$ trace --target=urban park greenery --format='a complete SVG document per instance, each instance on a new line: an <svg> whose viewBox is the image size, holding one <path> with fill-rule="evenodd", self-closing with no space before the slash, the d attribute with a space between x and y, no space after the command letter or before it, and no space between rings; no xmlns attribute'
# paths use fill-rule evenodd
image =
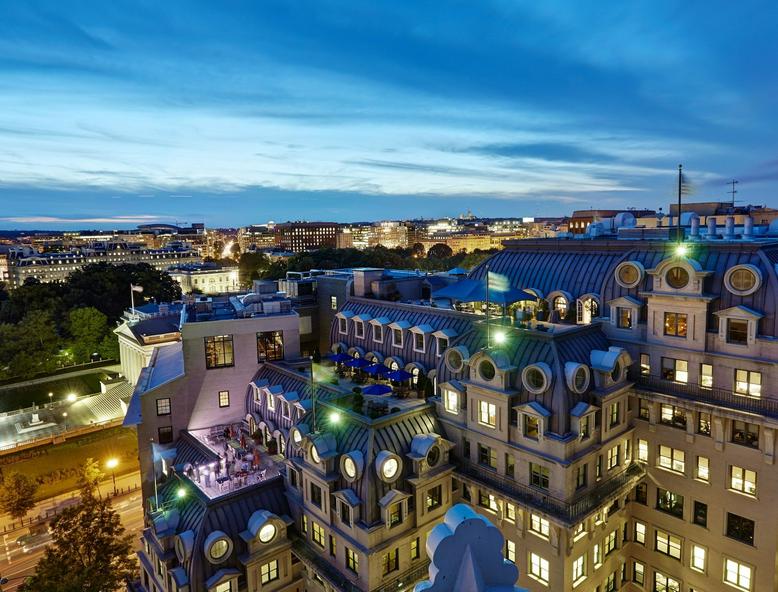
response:
<svg viewBox="0 0 778 592"><path fill-rule="evenodd" d="M105 359L115 359L119 353L117 339L112 330L123 313L130 305L130 283L144 287L143 294L136 294L136 305L153 298L159 301L171 301L181 297L180 287L168 274L158 271L148 264L130 264L112 265L105 263L90 264L72 273L64 283L42 283L32 278L14 290L8 290L0 283L0 379L26 379L67 366L88 362L96 356Z"/></svg>

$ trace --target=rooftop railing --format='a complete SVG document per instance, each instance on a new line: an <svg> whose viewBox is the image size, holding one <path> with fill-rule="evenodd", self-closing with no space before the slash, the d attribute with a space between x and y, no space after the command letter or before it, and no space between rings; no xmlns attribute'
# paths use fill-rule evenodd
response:
<svg viewBox="0 0 778 592"><path fill-rule="evenodd" d="M739 394L726 389L704 387L698 384L682 383L649 375L643 375L637 372L632 372L629 379L634 382L636 390L667 394L685 399L766 416L778 419L778 401L770 399Z"/></svg>
<svg viewBox="0 0 778 592"><path fill-rule="evenodd" d="M563 500L550 495L542 489L522 484L493 470L467 460L460 461L459 473L483 484L529 506L551 515L564 522L571 525L579 522L589 514L607 505L611 501L636 484L645 474L644 467L634 462L618 475L604 481L571 500Z"/></svg>

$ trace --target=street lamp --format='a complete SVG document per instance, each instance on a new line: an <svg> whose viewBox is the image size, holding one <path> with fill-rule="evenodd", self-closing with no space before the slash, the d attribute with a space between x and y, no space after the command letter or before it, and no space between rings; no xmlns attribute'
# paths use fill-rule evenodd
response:
<svg viewBox="0 0 778 592"><path fill-rule="evenodd" d="M116 485L115 470L119 463L118 459L114 458L109 458L106 463L106 467L111 470L112 474L113 488L113 493L115 497L118 493Z"/></svg>
<svg viewBox="0 0 778 592"><path fill-rule="evenodd" d="M53 404L53 392L49 392L48 395L50 403L49 406L51 407Z"/></svg>
<svg viewBox="0 0 778 592"><path fill-rule="evenodd" d="M65 432L67 429L67 420L68 414L67 412L63 412L62 414L63 420L63 425Z"/></svg>

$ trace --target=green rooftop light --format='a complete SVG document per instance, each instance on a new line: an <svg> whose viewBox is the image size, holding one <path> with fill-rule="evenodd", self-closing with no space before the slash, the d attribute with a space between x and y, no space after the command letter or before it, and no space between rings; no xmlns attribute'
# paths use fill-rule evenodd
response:
<svg viewBox="0 0 778 592"><path fill-rule="evenodd" d="M187 493L186 489L183 487L179 487L176 493L178 499L182 499L186 497Z"/></svg>
<svg viewBox="0 0 778 592"><path fill-rule="evenodd" d="M495 333L493 338L495 343L499 345L506 343L507 337L506 333L502 332L498 332L496 333Z"/></svg>
<svg viewBox="0 0 778 592"><path fill-rule="evenodd" d="M675 250L675 254L679 257L685 257L688 253L688 248L685 244L681 243L680 243L676 246Z"/></svg>
<svg viewBox="0 0 778 592"><path fill-rule="evenodd" d="M336 411L332 411L329 415L329 417L330 423L334 424L338 424L341 420L341 415L340 413Z"/></svg>

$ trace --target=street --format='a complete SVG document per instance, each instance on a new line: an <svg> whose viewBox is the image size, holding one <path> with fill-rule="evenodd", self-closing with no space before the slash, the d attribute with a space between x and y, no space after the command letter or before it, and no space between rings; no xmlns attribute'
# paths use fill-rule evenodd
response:
<svg viewBox="0 0 778 592"><path fill-rule="evenodd" d="M36 564L44 554L45 546L49 539L48 535L34 537L28 546L28 552L24 552L23 547L17 544L17 538L30 534L30 529L26 527L12 530L2 535L0 542L0 576L10 581L1 587L3 592L15 591L21 586L24 577L34 573ZM143 526L143 508L140 490L136 490L131 493L117 497L113 502L113 506L117 511L125 528L133 537L133 546L140 549L139 539ZM27 516L35 516L55 506L61 507L75 502L76 491L40 501ZM139 473L136 472L116 477L116 486L121 490L130 490L139 484ZM106 493L114 486L111 479L102 482L99 487L101 492ZM12 519L6 515L0 517L0 526L11 523Z"/></svg>
<svg viewBox="0 0 778 592"><path fill-rule="evenodd" d="M4 535L0 544L0 576L8 579L9 583L3 586L3 592L16 591L23 582L23 578L34 573L36 565L44 553L47 536L36 539L36 546L26 553L22 549L16 542L17 538L28 533L29 528L23 528L11 533ZM114 501L114 507L117 511L127 532L133 535L133 541L139 550L140 546L138 541L140 533L143 527L143 514L139 491L138 492L130 495L118 498Z"/></svg>

